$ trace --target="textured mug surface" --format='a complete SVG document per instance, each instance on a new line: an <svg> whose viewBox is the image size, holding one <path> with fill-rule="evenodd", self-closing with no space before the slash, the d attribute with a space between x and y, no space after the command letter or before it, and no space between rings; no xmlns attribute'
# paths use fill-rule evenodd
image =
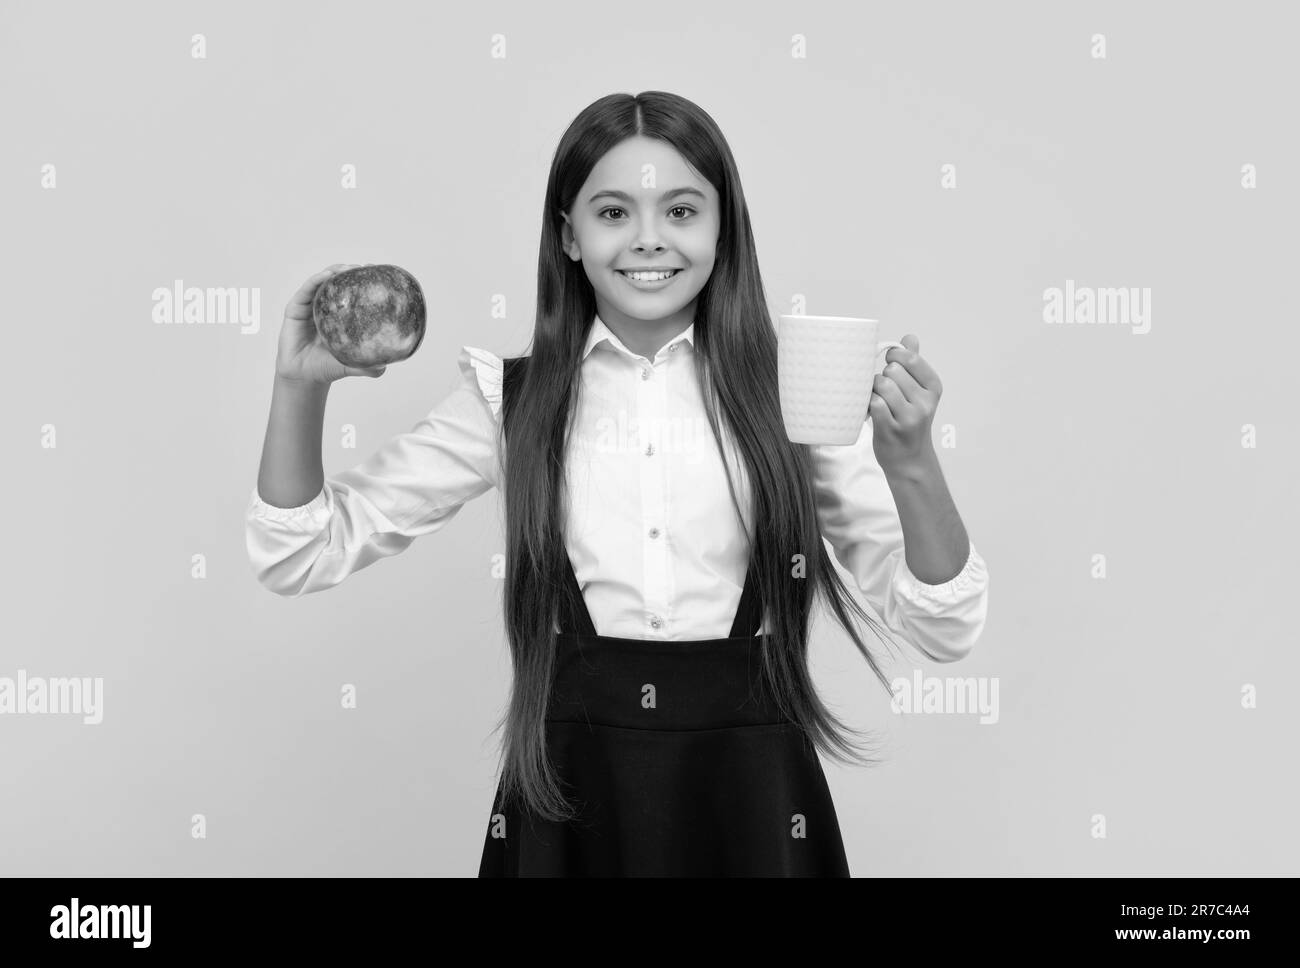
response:
<svg viewBox="0 0 1300 968"><path fill-rule="evenodd" d="M906 348L895 340L877 344L879 320L850 317L780 315L778 327L778 379L780 403L788 437L793 443L847 445L856 442L867 419L878 353L891 347Z"/></svg>

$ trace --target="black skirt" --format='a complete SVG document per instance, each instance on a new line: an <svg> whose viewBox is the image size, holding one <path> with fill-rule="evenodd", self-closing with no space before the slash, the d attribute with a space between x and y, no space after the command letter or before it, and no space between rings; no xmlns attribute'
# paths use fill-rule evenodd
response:
<svg viewBox="0 0 1300 968"><path fill-rule="evenodd" d="M762 686L760 616L751 568L729 638L678 642L597 636L569 561L567 590L546 725L546 748L569 801L579 810L575 820L549 822L504 801L498 785L482 853L479 876L850 876L836 813L817 753L798 726L781 715Z"/></svg>

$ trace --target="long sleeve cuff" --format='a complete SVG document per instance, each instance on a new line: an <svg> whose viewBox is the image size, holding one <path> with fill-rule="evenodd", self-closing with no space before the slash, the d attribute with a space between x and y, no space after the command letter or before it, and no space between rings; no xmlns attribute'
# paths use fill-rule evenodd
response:
<svg viewBox="0 0 1300 968"><path fill-rule="evenodd" d="M905 554L900 555L895 586L902 597L920 607L951 605L979 594L987 587L988 574L984 559L977 553L973 542L969 542L968 556L960 572L950 580L939 584L930 584L923 582L912 573L906 562Z"/></svg>
<svg viewBox="0 0 1300 968"><path fill-rule="evenodd" d="M972 651L986 624L988 608L988 569L972 542L965 565L953 579L939 584L922 583L907 567L903 550L898 551L892 587L894 593L887 607L886 622L891 628L906 633L914 644L935 662L952 662L962 659Z"/></svg>
<svg viewBox="0 0 1300 968"><path fill-rule="evenodd" d="M293 530L300 530L313 533L319 532L331 514L332 497L327 486L323 486L317 496L305 504L292 508L281 508L267 503L261 498L255 484L246 509L246 517L251 520L260 520L286 526Z"/></svg>

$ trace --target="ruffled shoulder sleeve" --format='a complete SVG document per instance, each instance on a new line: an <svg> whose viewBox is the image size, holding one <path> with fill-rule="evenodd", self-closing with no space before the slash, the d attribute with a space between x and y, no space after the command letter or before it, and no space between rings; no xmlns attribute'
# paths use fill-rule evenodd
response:
<svg viewBox="0 0 1300 968"><path fill-rule="evenodd" d="M463 346L457 361L462 374L470 378L489 406L494 417L498 416L501 408L504 366L502 359L489 351L469 346Z"/></svg>

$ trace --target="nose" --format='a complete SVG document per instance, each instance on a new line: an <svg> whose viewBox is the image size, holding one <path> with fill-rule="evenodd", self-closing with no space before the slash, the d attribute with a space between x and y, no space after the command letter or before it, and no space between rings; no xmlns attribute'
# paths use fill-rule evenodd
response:
<svg viewBox="0 0 1300 968"><path fill-rule="evenodd" d="M666 246L659 242L652 242L642 237L633 246L634 251L640 254L650 252L659 253L666 250Z"/></svg>

